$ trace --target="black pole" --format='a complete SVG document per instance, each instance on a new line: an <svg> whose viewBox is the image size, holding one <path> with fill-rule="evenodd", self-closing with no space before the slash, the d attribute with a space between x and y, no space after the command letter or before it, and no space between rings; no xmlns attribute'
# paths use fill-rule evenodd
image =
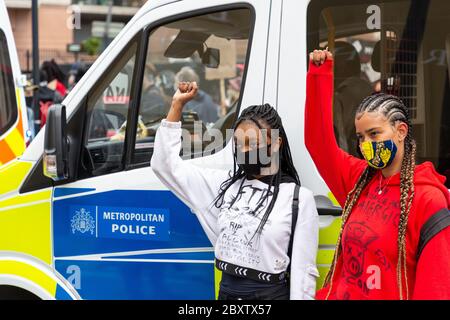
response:
<svg viewBox="0 0 450 320"><path fill-rule="evenodd" d="M27 73L30 73L31 69L30 68L30 63L31 55L29 50L27 48L26 53L26 58L27 64L26 62L27 67L26 69Z"/></svg>
<svg viewBox="0 0 450 320"><path fill-rule="evenodd" d="M32 0L32 53L33 59L32 63L33 71L32 69L33 81L33 85L39 85L40 81L39 66L39 45L38 22L38 0ZM36 90L34 96L33 101L33 105L35 132L37 132L40 128L39 100L39 90Z"/></svg>

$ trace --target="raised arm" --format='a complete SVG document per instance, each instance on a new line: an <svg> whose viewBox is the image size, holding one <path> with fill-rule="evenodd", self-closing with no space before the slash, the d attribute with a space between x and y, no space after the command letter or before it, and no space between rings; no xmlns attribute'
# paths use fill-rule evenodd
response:
<svg viewBox="0 0 450 320"><path fill-rule="evenodd" d="M214 244L217 237L217 217L218 209L211 205L219 192L221 183L228 178L228 172L224 170L217 170L201 168L186 161L183 161L179 155L181 147L181 140L182 132L180 119L183 107L185 103L194 97L197 91L197 85L194 83L189 85L182 83L174 96L171 108L166 119L162 121L161 125L156 133L154 151L151 161L151 167L160 180L173 192L195 212L210 241Z"/></svg>
<svg viewBox="0 0 450 320"><path fill-rule="evenodd" d="M342 207L343 206L347 195L351 190L362 172L367 165L365 161L352 156L339 148L334 134L332 106L333 104L333 61L331 53L327 51L315 50L310 56L310 60L309 69L307 74L306 95L305 118L305 144L319 172Z"/></svg>

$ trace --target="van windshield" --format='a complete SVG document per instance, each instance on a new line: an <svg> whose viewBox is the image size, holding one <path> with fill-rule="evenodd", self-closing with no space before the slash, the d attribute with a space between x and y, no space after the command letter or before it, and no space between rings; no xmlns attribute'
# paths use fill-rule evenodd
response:
<svg viewBox="0 0 450 320"><path fill-rule="evenodd" d="M147 44L138 36L122 51L88 97L88 113L89 123L85 137L85 151L86 167L89 175L99 175L123 170L124 148L126 134L131 130L136 132L134 147L131 156L134 167L148 166L153 152L153 145L156 131L169 110L171 101L179 82L196 81L200 89L196 97L185 105L182 118L183 135L182 156L186 158L200 157L221 150L231 136L226 129L231 129L239 110L247 63L254 18L252 11L247 8L229 8L224 10L198 14L192 11L192 16L157 26L148 33ZM134 101L138 101L138 119L136 128L129 128L127 124ZM145 50L142 57L139 50Z"/></svg>
<svg viewBox="0 0 450 320"><path fill-rule="evenodd" d="M253 24L252 12L248 9L230 9L222 11L199 15L168 23L153 30L149 38L140 105L140 124L137 129L137 136L134 156L136 162L141 163L150 160L155 133L161 121L166 115L170 106L171 99L180 81L197 81L200 89L196 98L185 105L182 121L182 126L188 137L184 137L182 151L184 157L189 158L204 155L207 149L217 151L222 148L227 140L226 130L231 128L239 108L245 68L249 50L249 41ZM219 132L222 139L215 139Z"/></svg>

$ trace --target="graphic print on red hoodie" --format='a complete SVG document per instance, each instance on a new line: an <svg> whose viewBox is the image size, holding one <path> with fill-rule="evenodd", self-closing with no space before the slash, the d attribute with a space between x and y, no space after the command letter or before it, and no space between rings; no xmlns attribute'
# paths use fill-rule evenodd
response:
<svg viewBox="0 0 450 320"><path fill-rule="evenodd" d="M352 211L343 232L341 254L338 260L329 299L400 299L397 281L397 268L398 254L397 243L400 212L400 173L385 179L379 170L363 190ZM417 260L417 251L422 225L435 213L450 206L450 197L448 189L444 186L445 178L436 172L431 161L416 166L414 177L415 193L407 225L406 241L409 299L450 299L450 227L446 228L431 239ZM318 170L341 206L343 206L347 195L353 188L359 177L367 165L366 161L352 156L343 151L337 144L333 129L332 103L333 95L333 60L326 60L320 67L310 62L307 78L307 91L305 117L305 142ZM329 290L329 285L317 292L316 299L325 299ZM403 286L403 297L406 297L405 280Z"/></svg>

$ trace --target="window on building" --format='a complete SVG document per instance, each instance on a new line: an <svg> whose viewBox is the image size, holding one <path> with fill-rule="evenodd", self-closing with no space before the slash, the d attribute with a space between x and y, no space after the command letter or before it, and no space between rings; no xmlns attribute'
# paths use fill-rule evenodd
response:
<svg viewBox="0 0 450 320"><path fill-rule="evenodd" d="M239 110L243 85L243 78L249 50L249 41L253 25L253 18L250 9L232 9L219 12L197 15L160 26L151 31L149 38L143 77L136 142L133 157L134 164L149 165L156 131L162 119L165 118L170 107L171 100L179 81L197 81L200 89L195 99L187 103L184 109L182 120L182 126L184 130L182 154L186 159L208 154L222 149L226 141L226 130L232 127Z"/></svg>

